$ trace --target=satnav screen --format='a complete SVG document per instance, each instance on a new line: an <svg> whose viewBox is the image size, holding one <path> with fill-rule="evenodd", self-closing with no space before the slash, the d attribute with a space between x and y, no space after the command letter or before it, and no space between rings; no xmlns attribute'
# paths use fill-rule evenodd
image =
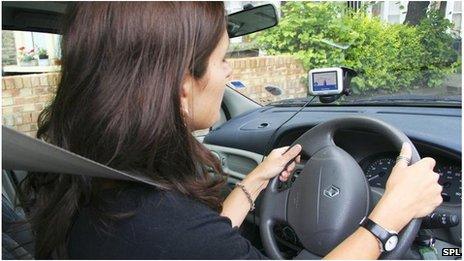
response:
<svg viewBox="0 0 464 261"><path fill-rule="evenodd" d="M313 91L321 91L336 90L338 89L337 82L337 74L336 70L331 72L327 72L313 73Z"/></svg>

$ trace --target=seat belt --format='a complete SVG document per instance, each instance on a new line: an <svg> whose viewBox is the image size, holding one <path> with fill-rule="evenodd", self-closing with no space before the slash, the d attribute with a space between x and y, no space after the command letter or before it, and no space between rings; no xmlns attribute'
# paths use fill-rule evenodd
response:
<svg viewBox="0 0 464 261"><path fill-rule="evenodd" d="M22 170L30 172L47 172L88 176L112 179L138 181L161 188L163 187L144 176L133 173L124 172L114 169L71 152L38 139L32 138L13 129L2 125L2 169L11 170Z"/></svg>

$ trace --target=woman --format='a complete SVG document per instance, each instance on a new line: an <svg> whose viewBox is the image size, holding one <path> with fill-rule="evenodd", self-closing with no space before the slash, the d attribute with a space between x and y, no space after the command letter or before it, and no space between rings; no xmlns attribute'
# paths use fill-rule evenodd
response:
<svg viewBox="0 0 464 261"><path fill-rule="evenodd" d="M227 79L231 74L231 68L224 58L228 47L224 6L219 2L89 2L74 4L65 19L62 46L62 78L54 101L41 115L38 137L71 151L115 168L144 175L156 182L157 187L134 183L47 173L30 175L24 184L25 195L29 195L29 209L36 238L36 258L56 258L179 259L259 259L265 257L237 232L253 202L272 178L278 175L282 181L287 180L294 167L294 163L284 169L287 163L298 156L302 146L296 145L286 152L286 147L273 150L267 158L243 180L242 187L237 187L223 200L220 193L225 181L217 159L191 135L191 131L210 127L218 120L221 101ZM409 167L404 159L396 165L388 181L385 194L368 218L385 228L399 232L412 218L419 218L429 213L441 203L441 187L437 184L438 174L433 172L434 159L426 158ZM377 258L380 253L376 238L362 227L326 256L330 258ZM401 153L406 158L411 157L411 148L405 144Z"/></svg>

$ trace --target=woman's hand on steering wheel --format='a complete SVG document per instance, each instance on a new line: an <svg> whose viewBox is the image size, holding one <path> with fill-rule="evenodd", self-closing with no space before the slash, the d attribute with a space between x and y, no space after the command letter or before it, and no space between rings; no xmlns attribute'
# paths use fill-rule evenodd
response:
<svg viewBox="0 0 464 261"><path fill-rule="evenodd" d="M295 168L296 164L300 162L300 157L299 155L302 149L301 145L296 144L292 147L287 146L279 148L272 150L270 154L253 170L253 173L263 180L267 181L273 178L278 175L280 180L284 182L288 180L291 174ZM287 166L287 164L293 160L294 159L292 163Z"/></svg>
<svg viewBox="0 0 464 261"><path fill-rule="evenodd" d="M441 196L442 186L438 185L439 174L434 172L433 169L436 164L434 158L424 158L409 167L406 160L402 159L397 162L392 171L387 181L385 193L377 206L370 215L371 219L377 222L386 228L396 231L400 231L411 219L423 217L430 213L443 202ZM411 145L404 142L400 155L408 159L411 159Z"/></svg>

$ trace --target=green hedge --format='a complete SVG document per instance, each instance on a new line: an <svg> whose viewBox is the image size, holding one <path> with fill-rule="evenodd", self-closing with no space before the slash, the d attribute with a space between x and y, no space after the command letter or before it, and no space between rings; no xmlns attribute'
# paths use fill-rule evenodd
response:
<svg viewBox="0 0 464 261"><path fill-rule="evenodd" d="M400 24L390 24L370 16L364 11L352 12L342 4L336 3L287 2L282 8L283 17L278 26L260 33L253 37L259 46L271 55L280 54L291 54L300 59L307 70L320 67L343 66L351 67L360 73L359 77L353 78L353 86L360 91L382 89L390 92L421 87L437 87L442 83L444 76L453 72L461 65L457 58L457 52L452 48L453 36L447 32L453 25L434 11L429 12L426 18L417 27ZM344 49L333 47L333 44L348 48Z"/></svg>

